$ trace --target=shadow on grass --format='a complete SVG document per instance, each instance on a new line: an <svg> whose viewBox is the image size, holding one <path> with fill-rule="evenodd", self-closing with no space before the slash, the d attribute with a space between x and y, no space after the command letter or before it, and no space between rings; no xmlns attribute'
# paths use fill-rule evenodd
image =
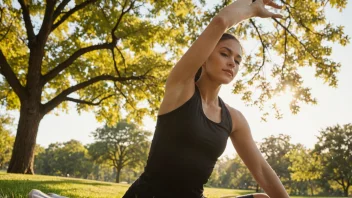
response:
<svg viewBox="0 0 352 198"><path fill-rule="evenodd" d="M81 191L88 196L90 189L96 190L100 187L102 188L102 191L104 191L104 187L118 188L122 188L127 190L127 185L108 183L90 182L86 180L82 181L76 180L59 180L55 181L45 180L41 181L25 180L0 180L0 198L19 198L23 197L27 198L29 193L33 189L37 189L45 193L53 193L69 197L81 197L78 191Z"/></svg>

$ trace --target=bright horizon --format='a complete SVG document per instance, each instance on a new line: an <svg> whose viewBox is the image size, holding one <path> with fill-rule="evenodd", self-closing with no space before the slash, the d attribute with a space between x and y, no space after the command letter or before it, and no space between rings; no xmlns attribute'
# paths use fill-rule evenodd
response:
<svg viewBox="0 0 352 198"><path fill-rule="evenodd" d="M240 97L231 93L232 85L223 86L219 95L226 103L242 112L248 121L251 128L253 137L255 141L260 142L265 138L271 135L285 134L291 136L291 143L300 143L311 149L317 141L316 137L321 129L338 124L343 125L343 124L352 123L352 90L350 86L352 85L352 68L349 64L352 48L351 43L344 47L333 45L332 57L334 61L342 63L341 69L338 75L338 88L333 88L323 84L322 80L314 77L314 68L305 68L302 74L305 84L312 88L312 95L318 99L318 105L302 105L300 111L297 115L292 115L288 110L288 104L287 97L282 97L281 106L284 116L280 121L271 116L266 123L261 121L261 113L257 107L246 107ZM51 114L45 116L40 124L37 139L37 144L46 147L51 143L58 142L65 142L74 139L86 144L94 141L91 132L103 125L95 120L93 113L82 113L80 116L73 108L66 114L62 112L59 116ZM335 10L328 9L326 13L327 19L335 25L344 25L346 34L352 36L352 25L348 26L348 19L352 19L352 5L350 2L341 14ZM144 129L154 132L155 123L150 117L144 120ZM229 139L224 155L233 155L235 151ZM15 113L16 118L15 127L17 126L18 117L18 113ZM244 46L247 52L251 52L251 48L248 49ZM209 5L214 2L209 1ZM254 41L258 44L260 41Z"/></svg>

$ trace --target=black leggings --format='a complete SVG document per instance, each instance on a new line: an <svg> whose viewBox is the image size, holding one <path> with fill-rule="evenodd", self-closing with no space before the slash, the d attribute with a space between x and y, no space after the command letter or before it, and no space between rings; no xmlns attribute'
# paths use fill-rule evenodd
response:
<svg viewBox="0 0 352 198"><path fill-rule="evenodd" d="M126 192L123 198L181 198L179 197L186 198L205 198L203 195L203 188L188 189L186 190L178 187L178 185L174 185L170 184L165 185L159 184L161 185L152 185L150 179L144 174L142 174L130 187Z"/></svg>
<svg viewBox="0 0 352 198"><path fill-rule="evenodd" d="M252 195L246 195L242 196L238 196L237 198L254 198L254 196Z"/></svg>

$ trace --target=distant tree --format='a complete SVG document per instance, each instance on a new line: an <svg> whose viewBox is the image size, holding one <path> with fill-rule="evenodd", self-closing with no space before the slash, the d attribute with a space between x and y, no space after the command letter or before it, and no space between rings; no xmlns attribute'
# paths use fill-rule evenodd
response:
<svg viewBox="0 0 352 198"><path fill-rule="evenodd" d="M257 184L250 172L246 166L238 155L237 154L235 158L231 160L232 163L227 167L226 172L227 174L231 176L231 180L230 184L234 187L232 188L243 189L249 189L250 187L253 188Z"/></svg>
<svg viewBox="0 0 352 198"><path fill-rule="evenodd" d="M291 180L290 173L289 169L288 169L291 164L286 154L293 148L293 146L290 142L290 136L281 134L277 135L279 136L271 136L267 138L264 138L263 142L260 145L260 150L263 155L267 161L271 166L283 183L284 185L289 186Z"/></svg>
<svg viewBox="0 0 352 198"><path fill-rule="evenodd" d="M321 161L321 157L311 150L307 149L302 145L298 145L298 146L290 151L287 155L291 163L290 167L289 165L289 169L291 172L291 176L292 180L300 182L300 181L307 182L310 189L310 192L313 197L314 195L314 190L317 186L318 185L318 181L322 176L323 167Z"/></svg>
<svg viewBox="0 0 352 198"><path fill-rule="evenodd" d="M207 186L214 187L230 188L245 189L250 189L256 186L256 182L252 176L248 169L238 155L233 158L227 157L223 157L219 159L215 166L211 176L208 181Z"/></svg>
<svg viewBox="0 0 352 198"><path fill-rule="evenodd" d="M71 140L64 143L58 143L50 144L46 150L45 148L45 152L40 153L37 155L37 159L35 163L35 166L40 174L67 176L81 178L87 178L92 173L93 169L93 164L90 159L88 155L88 151L79 141L75 140Z"/></svg>
<svg viewBox="0 0 352 198"><path fill-rule="evenodd" d="M321 158L322 165L324 168L323 172L323 176L324 180L332 180L339 184L343 191L345 197L348 197L349 188L352 184L352 124L346 124L342 126L338 125L328 127L320 131L320 135L318 137L318 141L315 146L314 152L316 152Z"/></svg>
<svg viewBox="0 0 352 198"><path fill-rule="evenodd" d="M111 127L107 126L107 125L103 127L98 129L92 133L96 141L96 142L89 146L89 153L95 161L100 162L107 162L116 169L116 182L118 183L120 180L121 170L125 167L133 168L137 166L144 167L146 163L148 151L150 146L148 139L151 135L151 133L140 129L134 124L123 121L119 121L116 125Z"/></svg>
<svg viewBox="0 0 352 198"><path fill-rule="evenodd" d="M221 157L216 163L212 173L206 185L211 187L215 187L230 188L231 176L227 171L229 166L232 164L233 159L227 156L223 156L225 157Z"/></svg>
<svg viewBox="0 0 352 198"><path fill-rule="evenodd" d="M14 135L11 134L11 131L5 126L11 124L13 119L7 116L0 116L0 169L4 169L8 164L10 160L14 142L15 138Z"/></svg>

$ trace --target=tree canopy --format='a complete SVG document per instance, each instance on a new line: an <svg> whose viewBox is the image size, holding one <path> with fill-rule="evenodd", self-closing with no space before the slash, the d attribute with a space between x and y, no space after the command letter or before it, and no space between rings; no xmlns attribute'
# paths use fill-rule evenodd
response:
<svg viewBox="0 0 352 198"><path fill-rule="evenodd" d="M199 8L190 0L183 1L125 0L111 0L107 1L93 0L80 1L58 0L44 2L38 1L14 1L6 0L0 2L1 9L0 16L0 97L1 105L5 106L7 110L19 110L20 116L14 148L8 172L34 173L32 166L33 156L39 124L43 117L50 112L68 111L68 102L75 104L77 111L93 111L99 121L105 121L111 124L116 123L122 116L122 111L126 112L127 119L140 122L145 114L154 115L159 106L163 93L163 88L166 76L173 64L174 57L180 57L183 48L187 46L191 38L189 34L197 29Z"/></svg>

